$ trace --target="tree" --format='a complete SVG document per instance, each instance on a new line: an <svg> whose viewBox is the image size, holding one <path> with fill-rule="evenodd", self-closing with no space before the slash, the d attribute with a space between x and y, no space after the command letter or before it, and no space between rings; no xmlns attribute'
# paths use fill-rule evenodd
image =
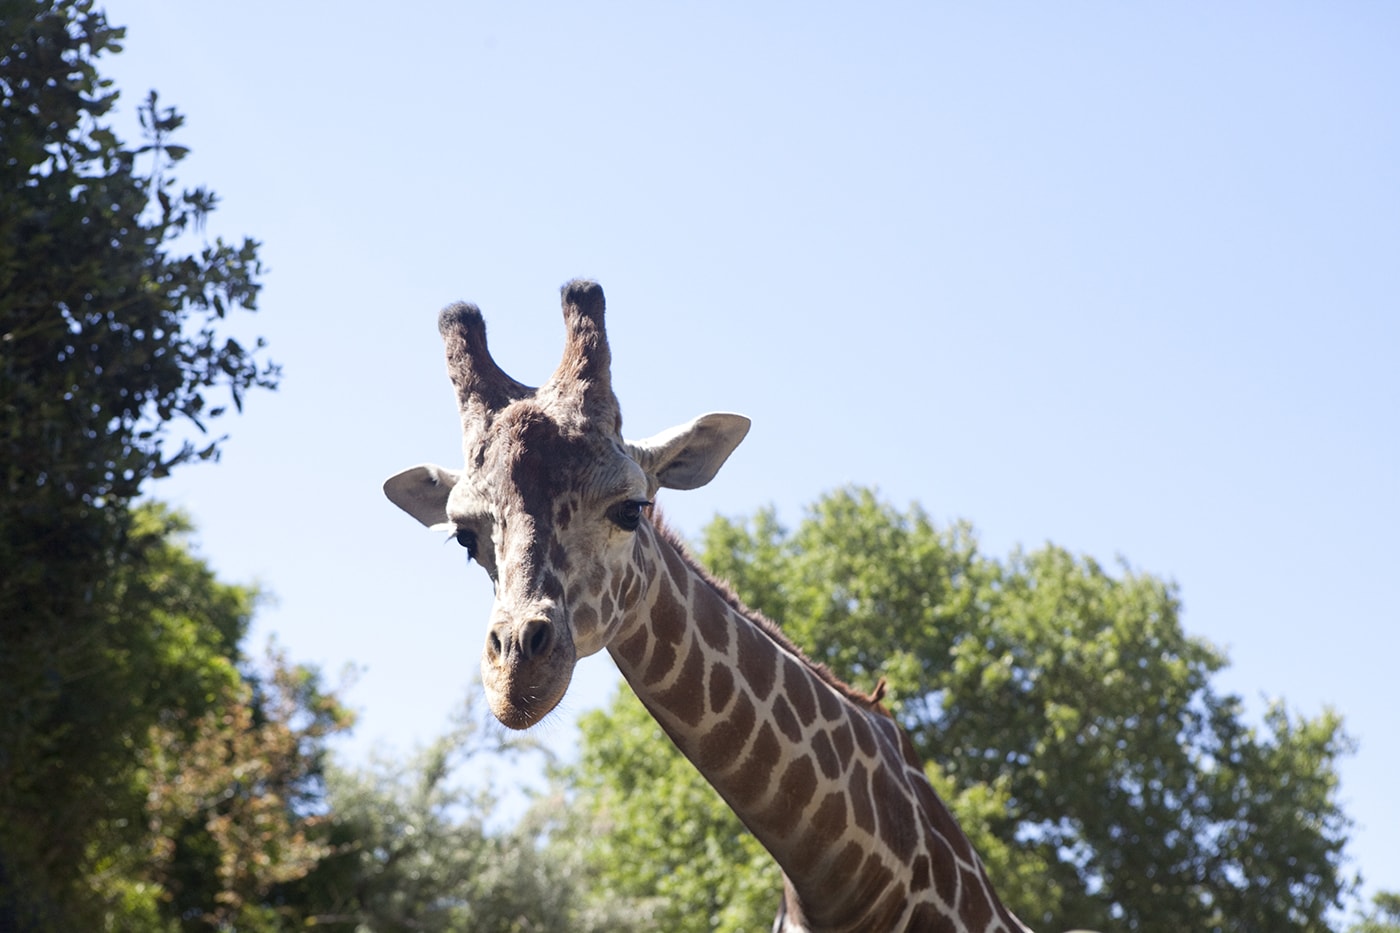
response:
<svg viewBox="0 0 1400 933"><path fill-rule="evenodd" d="M322 825L325 739L349 726L350 717L313 671L274 653L262 667L248 664L240 649L257 598L254 590L222 583L189 548L187 519L155 503L133 509L127 545L109 583L111 630L103 633L105 652L87 678L97 684L129 688L118 710L100 714L119 732L124 754L110 753L112 772L103 782L88 781L92 799L81 804L87 823L73 830L81 849L74 877L50 873L43 898L11 899L7 928L128 930L285 929L298 912L279 898L282 887L305 874L330 852ZM52 818L40 811L7 814L3 837L9 859L44 849ZM21 789L38 797L44 789Z"/></svg>
<svg viewBox="0 0 1400 933"><path fill-rule="evenodd" d="M926 762L930 778L979 848L1006 902L1034 927L1136 930L1321 930L1352 889L1341 865L1349 824L1337 800L1337 760L1352 748L1335 713L1303 718L1276 702L1252 725L1239 698L1216 691L1210 678L1227 664L1221 651L1182 631L1176 587L1125 566L1116 574L1052 546L999 561L982 555L967 524L938 529L917 506L901 513L862 488L823 496L791 534L766 510L747 521L716 520L704 531L702 559L752 606L773 618L814 658L866 690L884 677L893 708ZM779 893L771 873L753 875L755 858L738 824L667 744L624 688L610 710L584 721L580 763L568 776L581 816L598 829L585 859L605 888L637 897L681 897L674 929L707 929L714 910L701 884L682 888L666 874L679 864L690 877L720 879L727 893L767 887L768 899L743 894L745 915L725 928L753 928L770 920Z"/></svg>
<svg viewBox="0 0 1400 933"><path fill-rule="evenodd" d="M313 870L283 893L318 928L334 933L360 930L471 931L490 933L566 930L616 933L627 929L608 908L589 912L576 902L571 862L546 857L539 846L551 808L543 805L539 813L513 829L499 832L486 825L498 802L490 785L470 786L460 780L463 766L492 758L505 761L544 750L527 737L484 731L471 700L460 710L450 731L407 762L379 759L363 770L332 769L328 777L326 838L332 850Z"/></svg>
<svg viewBox="0 0 1400 933"><path fill-rule="evenodd" d="M1400 933L1400 893L1389 891L1379 891L1372 897L1373 909L1367 913L1353 925L1348 928L1347 933Z"/></svg>
<svg viewBox="0 0 1400 933"><path fill-rule="evenodd" d="M141 793L139 820L123 813L109 815L94 839L90 884L105 901L103 927L110 930L212 930L275 931L302 928L307 915L304 905L285 896L287 889L331 856L324 802L325 739L348 728L354 718L322 684L316 670L289 663L280 652L271 652L263 669L221 686L204 713L172 707L152 729L139 753L136 784Z"/></svg>
<svg viewBox="0 0 1400 933"><path fill-rule="evenodd" d="M179 190L169 169L187 153L171 139L182 119L150 94L140 111L146 140L135 148L122 144L107 122L117 96L97 70L98 57L118 50L121 36L87 0L0 0L0 568L0 870L0 921L36 925L46 917L70 917L86 901L78 881L90 866L93 828L126 805L133 790L134 753L189 671L154 670L148 647L162 660L159 617L132 617L123 601L137 598L132 574L154 546L130 504L148 480L194 459L217 457L220 438L191 441L226 410L223 393L239 408L248 389L276 385L277 369L261 359L261 344L249 349L221 333L226 313L254 307L260 271L256 242L203 241L203 223L218 199L206 189ZM234 611L201 633L203 647L226 660L197 676L227 677L243 623ZM193 692L179 697L197 717L204 696Z"/></svg>

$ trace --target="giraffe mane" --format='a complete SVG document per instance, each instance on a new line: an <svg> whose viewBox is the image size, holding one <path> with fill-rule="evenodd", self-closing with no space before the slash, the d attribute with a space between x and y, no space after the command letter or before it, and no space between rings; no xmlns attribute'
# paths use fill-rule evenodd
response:
<svg viewBox="0 0 1400 933"><path fill-rule="evenodd" d="M751 621L774 642L792 654L827 683L849 700L863 708L893 719L893 715L881 702L886 694L887 684L883 677L879 679L873 691L865 693L843 681L825 664L814 661L785 634L779 624L762 613L747 606L739 597L728 582L716 577L695 558L683 538L666 523L659 507L652 509L652 524L660 538L672 546L685 564L734 610Z"/></svg>

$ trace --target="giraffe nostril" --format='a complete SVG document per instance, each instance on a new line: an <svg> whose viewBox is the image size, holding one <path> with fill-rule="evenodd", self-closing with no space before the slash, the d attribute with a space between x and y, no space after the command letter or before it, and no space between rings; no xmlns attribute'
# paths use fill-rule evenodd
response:
<svg viewBox="0 0 1400 933"><path fill-rule="evenodd" d="M524 657L528 659L545 654L551 646L553 640L552 627L546 620L538 619L526 623L520 634L520 643Z"/></svg>
<svg viewBox="0 0 1400 933"><path fill-rule="evenodd" d="M503 644L500 636L494 628L488 632L487 646L488 654L493 659L499 658L503 650Z"/></svg>

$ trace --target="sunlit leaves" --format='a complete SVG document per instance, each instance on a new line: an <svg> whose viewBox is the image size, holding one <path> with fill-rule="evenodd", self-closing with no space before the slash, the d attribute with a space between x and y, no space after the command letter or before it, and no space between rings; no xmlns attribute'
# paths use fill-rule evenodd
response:
<svg viewBox="0 0 1400 933"><path fill-rule="evenodd" d="M142 759L145 786L148 854L136 871L138 885L156 886L170 905L161 912L215 929L282 929L269 896L279 887L307 875L332 849L318 834L321 766L319 751L325 738L347 727L351 719L333 698L321 692L315 674L273 655L268 674L252 683L234 683L201 717L173 716L153 726Z"/></svg>

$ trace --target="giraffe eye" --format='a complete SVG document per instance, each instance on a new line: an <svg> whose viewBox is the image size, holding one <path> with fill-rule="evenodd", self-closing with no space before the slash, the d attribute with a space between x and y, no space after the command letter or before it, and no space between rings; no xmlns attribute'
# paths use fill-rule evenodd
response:
<svg viewBox="0 0 1400 933"><path fill-rule="evenodd" d="M639 526L645 509L653 503L643 500L627 500L617 505L611 510L609 517L616 525L626 531L635 531Z"/></svg>
<svg viewBox="0 0 1400 933"><path fill-rule="evenodd" d="M469 560L475 560L477 556L478 541L475 533L468 529L459 529L455 535L455 539L459 545L466 549Z"/></svg>

